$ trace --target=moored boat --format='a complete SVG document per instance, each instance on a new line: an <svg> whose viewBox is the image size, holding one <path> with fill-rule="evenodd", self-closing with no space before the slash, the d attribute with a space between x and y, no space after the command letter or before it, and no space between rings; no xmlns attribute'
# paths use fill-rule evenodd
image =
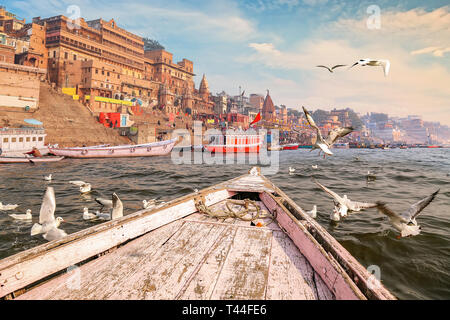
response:
<svg viewBox="0 0 450 320"><path fill-rule="evenodd" d="M60 161L64 159L64 157L51 156L37 157L15 157L1 156L0 159L0 164L4 164L25 163L37 163L52 162L56 162Z"/></svg>
<svg viewBox="0 0 450 320"><path fill-rule="evenodd" d="M259 153L263 143L263 136L258 134L251 134L243 132L236 133L223 135L210 135L209 139L210 143L204 146L205 150L206 150L212 153Z"/></svg>
<svg viewBox="0 0 450 320"><path fill-rule="evenodd" d="M259 168L253 168L248 174L176 199L156 208L142 210L112 221L106 222L0 260L0 298L39 300L159 299L166 300L247 300L251 299L284 300L324 300L328 299L361 300L385 300L396 299L383 285L322 227L268 179L262 175ZM76 275L83 275L77 281Z"/></svg>
<svg viewBox="0 0 450 320"><path fill-rule="evenodd" d="M157 156L166 155L170 153L174 147L178 139L173 139L164 141L146 144L136 145L108 146L83 147L67 148L56 148L49 145L49 152L57 156L62 156L70 158L107 158L130 157L138 157Z"/></svg>
<svg viewBox="0 0 450 320"><path fill-rule="evenodd" d="M282 150L297 150L299 148L299 144L293 143L289 144L282 145L281 144Z"/></svg>

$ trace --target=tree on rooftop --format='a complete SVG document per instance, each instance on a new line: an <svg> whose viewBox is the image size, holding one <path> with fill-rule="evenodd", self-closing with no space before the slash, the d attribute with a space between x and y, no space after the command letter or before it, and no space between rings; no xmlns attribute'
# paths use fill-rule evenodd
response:
<svg viewBox="0 0 450 320"><path fill-rule="evenodd" d="M165 47L162 45L156 40L148 38L143 38L144 44L144 51L163 50L165 50Z"/></svg>

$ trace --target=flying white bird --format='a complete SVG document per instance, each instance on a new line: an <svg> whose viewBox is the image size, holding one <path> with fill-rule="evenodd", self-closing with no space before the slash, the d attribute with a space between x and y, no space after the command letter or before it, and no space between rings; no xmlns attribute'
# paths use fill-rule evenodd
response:
<svg viewBox="0 0 450 320"><path fill-rule="evenodd" d="M346 195L342 197L337 194L324 186L314 179L312 180L323 190L327 193L332 196L335 202L335 206L339 211L340 217L344 217L348 215L348 213L354 212L358 212L365 209L378 207L376 203L370 203L358 202L348 199Z"/></svg>
<svg viewBox="0 0 450 320"><path fill-rule="evenodd" d="M347 69L349 69L357 65L364 66L381 66L383 67L384 75L387 76L389 72L390 67L390 63L389 60L378 60L367 58L366 59L362 59L357 62L350 67Z"/></svg>
<svg viewBox="0 0 450 320"><path fill-rule="evenodd" d="M112 220L117 219L121 217L123 217L123 205L116 193L113 193L112 198L112 204L113 202L112 208L111 208L109 213L103 213L97 212L96 214L99 219L104 220Z"/></svg>
<svg viewBox="0 0 450 320"><path fill-rule="evenodd" d="M97 215L92 213L89 213L89 211L87 207L86 206L83 210L83 219L85 220L89 220L96 219L97 217Z"/></svg>
<svg viewBox="0 0 450 320"><path fill-rule="evenodd" d="M102 205L102 208L100 209L107 208L109 209L113 207L113 201L108 199L100 198L95 198L95 201L101 205Z"/></svg>
<svg viewBox="0 0 450 320"><path fill-rule="evenodd" d="M61 222L64 222L63 218L59 217L55 219L54 214L56 208L56 204L55 195L53 187L48 187L44 196L40 211L39 219L39 223L34 224L31 230L31 236L43 233L44 234L54 228L58 228Z"/></svg>
<svg viewBox="0 0 450 320"><path fill-rule="evenodd" d="M312 210L310 211L305 212L312 218L316 218L317 216L317 207L318 206L314 205Z"/></svg>
<svg viewBox="0 0 450 320"><path fill-rule="evenodd" d="M0 204L0 211L10 211L15 209L20 205L15 204L15 205L10 204L6 205L3 205L1 201Z"/></svg>
<svg viewBox="0 0 450 320"><path fill-rule="evenodd" d="M9 216L13 218L13 219L20 220L31 220L32 218L32 212L29 208L26 212L26 214L10 214Z"/></svg>
<svg viewBox="0 0 450 320"><path fill-rule="evenodd" d="M421 227L417 223L416 218L434 199L441 189L439 189L427 197L415 203L404 213L398 214L389 209L384 203L380 202L377 203L377 208L384 214L388 216L392 225L401 233L401 237L414 236L420 234Z"/></svg>
<svg viewBox="0 0 450 320"><path fill-rule="evenodd" d="M43 233L43 238L49 241L59 240L67 236L67 234L64 230L56 228L53 228L49 230L49 231L44 234Z"/></svg>
<svg viewBox="0 0 450 320"><path fill-rule="evenodd" d="M330 69L329 67L322 65L318 65L315 67L320 67L325 68L331 73L333 73L333 71L335 68L347 66L345 65L336 65L334 66Z"/></svg>
<svg viewBox="0 0 450 320"><path fill-rule="evenodd" d="M314 120L309 112L303 107L304 112L307 120L311 127L315 129L317 134L317 139L311 150L319 149L324 152L324 157L325 159L325 154L330 155L334 154L329 150L332 146L338 139L347 135L353 131L353 127L342 127L336 128L330 131L327 138L325 140L323 137L318 126L315 124ZM320 156L320 150L319 153Z"/></svg>
<svg viewBox="0 0 450 320"><path fill-rule="evenodd" d="M47 181L51 181L52 179L52 174L51 174L47 176L44 176L44 180Z"/></svg>

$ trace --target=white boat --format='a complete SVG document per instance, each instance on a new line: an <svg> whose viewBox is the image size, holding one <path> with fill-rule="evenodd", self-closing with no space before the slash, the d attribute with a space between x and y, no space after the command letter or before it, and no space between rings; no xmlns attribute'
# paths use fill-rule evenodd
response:
<svg viewBox="0 0 450 320"><path fill-rule="evenodd" d="M146 144L134 145L110 146L79 147L67 148L59 148L49 147L49 152L57 156L62 156L70 158L107 158L130 157L138 157L157 156L166 155L170 153L174 147L178 139L173 139L164 141Z"/></svg>

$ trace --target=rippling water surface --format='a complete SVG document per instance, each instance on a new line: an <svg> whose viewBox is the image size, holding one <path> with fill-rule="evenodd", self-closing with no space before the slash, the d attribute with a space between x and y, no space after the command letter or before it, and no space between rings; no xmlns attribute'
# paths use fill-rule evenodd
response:
<svg viewBox="0 0 450 320"><path fill-rule="evenodd" d="M288 151L280 152L280 169L278 174L267 176L305 210L311 210L315 203L318 207L318 222L324 227L365 266L376 265L380 267L382 283L400 299L450 299L450 149L366 150L333 150L334 156L325 160L309 150ZM0 212L0 259L47 242L40 236L30 237L30 230L33 223L37 222L42 197L48 184L42 177L53 172L53 181L49 184L55 188L57 206L56 215L64 218L63 229L68 233L73 233L96 224L82 220L83 206L96 211L99 207L93 198L100 196L109 198L113 192L117 193L124 203L125 215L141 209L142 199L160 197L166 201L192 192L192 188L200 189L247 173L251 165L174 165L169 157L86 160L69 159L56 163L30 165L0 165L0 202L21 205L12 212ZM419 236L397 239L397 233L385 217L374 209L350 216L337 224L330 224L329 215L333 207L332 200L311 181L311 176L338 193L360 201L386 201L394 211L403 212L410 205L440 188L440 194L421 214L417 220L422 227L422 232ZM70 180L82 180L92 184L94 190L88 195L80 195L77 187L69 184ZM7 213L23 213L32 208L33 222L13 221ZM365 177L368 170L376 174L377 181L367 184ZM288 166L297 168L295 174L289 175ZM320 166L316 171L310 167L314 164Z"/></svg>

